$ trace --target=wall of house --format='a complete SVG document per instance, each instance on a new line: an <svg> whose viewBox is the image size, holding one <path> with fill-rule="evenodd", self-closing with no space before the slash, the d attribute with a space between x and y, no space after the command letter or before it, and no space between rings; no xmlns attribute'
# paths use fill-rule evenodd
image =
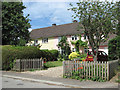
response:
<svg viewBox="0 0 120 90"><path fill-rule="evenodd" d="M58 50L58 47L57 46L59 42L58 38L60 37L50 37L52 38L48 38L48 43L42 43L42 39L38 39L38 44L39 42L41 46L42 45L40 49L46 49L50 50L54 49ZM74 47L75 49L75 45L73 45L72 46L71 41L76 41L76 40L72 40L72 39L71 35L66 36L67 38L67 40L71 48L72 51ZM102 46L100 46L99 50L102 51L106 52L107 55L108 53L108 46L106 45ZM84 53L84 49L82 46L80 49L81 54L82 53ZM86 39L87 40L84 39L84 35L82 35L81 40L84 41L88 40ZM78 39L79 41L79 37L77 37L77 41ZM34 43L34 41L31 41L31 43ZM89 47L90 49L89 50L91 51L91 47ZM26 44L29 45L29 44L30 43Z"/></svg>
<svg viewBox="0 0 120 90"><path fill-rule="evenodd" d="M40 49L49 49L47 50L57 49L58 51L57 43L58 45L57 41L58 43L58 39L55 37L51 38L48 38L48 42L46 43L42 43L42 39L38 39L38 43L40 43L41 47Z"/></svg>
<svg viewBox="0 0 120 90"><path fill-rule="evenodd" d="M72 46L71 41L74 41L75 43L76 40L72 40L72 38L69 34L69 36L67 36L69 44L71 48L71 51L74 47L75 49L75 45L73 45ZM79 51L82 53L84 53L84 48L82 47L81 46ZM84 35L82 33L81 38L82 39L80 40L85 41L88 39L84 39ZM78 41L79 40L79 36L78 35L77 39Z"/></svg>

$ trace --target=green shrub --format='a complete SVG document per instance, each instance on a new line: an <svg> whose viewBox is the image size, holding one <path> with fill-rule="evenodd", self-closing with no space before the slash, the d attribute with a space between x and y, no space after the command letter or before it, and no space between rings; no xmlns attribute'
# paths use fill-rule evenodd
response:
<svg viewBox="0 0 120 90"><path fill-rule="evenodd" d="M80 58L81 61L85 60L87 56L87 54L82 54L78 57L76 58Z"/></svg>
<svg viewBox="0 0 120 90"><path fill-rule="evenodd" d="M48 50L52 53L54 60L57 60L59 54L58 50Z"/></svg>
<svg viewBox="0 0 120 90"><path fill-rule="evenodd" d="M39 58L43 56L40 54L40 50L38 48L34 47L29 47L21 46L23 47L17 46L18 47L12 46L3 46L2 49L2 69L9 70L7 69L11 69L12 65L11 67L12 62L16 59L22 59L35 58Z"/></svg>
<svg viewBox="0 0 120 90"><path fill-rule="evenodd" d="M108 50L108 56L109 60L115 60L119 58L120 58L120 36L118 36L113 39L109 40L108 47L109 52Z"/></svg>
<svg viewBox="0 0 120 90"><path fill-rule="evenodd" d="M58 50L41 50L43 54L43 57L45 57L47 61L56 61L58 56Z"/></svg>
<svg viewBox="0 0 120 90"><path fill-rule="evenodd" d="M7 46L2 46L2 69L5 70L10 70L12 67L13 63L15 59L29 59L38 58L42 58L40 57L46 58L46 61L52 61L56 59L57 59L57 49L56 51L54 50L55 51L44 50L40 50L39 48L32 46L15 46L5 45Z"/></svg>

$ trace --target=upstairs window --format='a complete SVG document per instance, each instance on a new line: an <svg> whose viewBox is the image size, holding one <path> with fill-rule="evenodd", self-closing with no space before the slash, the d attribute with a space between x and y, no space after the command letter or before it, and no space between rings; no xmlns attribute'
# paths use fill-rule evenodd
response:
<svg viewBox="0 0 120 90"><path fill-rule="evenodd" d="M38 40L34 40L34 43L37 44L38 44Z"/></svg>
<svg viewBox="0 0 120 90"><path fill-rule="evenodd" d="M73 39L71 40L77 40L77 36L75 35L70 37Z"/></svg>
<svg viewBox="0 0 120 90"><path fill-rule="evenodd" d="M42 43L48 43L48 38L43 38L42 41Z"/></svg>

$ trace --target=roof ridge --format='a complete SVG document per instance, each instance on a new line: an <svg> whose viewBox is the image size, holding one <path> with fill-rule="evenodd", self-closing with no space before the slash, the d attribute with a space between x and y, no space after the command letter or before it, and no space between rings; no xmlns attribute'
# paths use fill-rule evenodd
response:
<svg viewBox="0 0 120 90"><path fill-rule="evenodd" d="M37 30L49 28L52 28L54 26L48 26L50 27L46 27L35 29L34 29L30 32ZM55 27L66 25L73 24L75 23L68 23L66 24L56 25ZM78 23L78 22L77 21L77 23Z"/></svg>

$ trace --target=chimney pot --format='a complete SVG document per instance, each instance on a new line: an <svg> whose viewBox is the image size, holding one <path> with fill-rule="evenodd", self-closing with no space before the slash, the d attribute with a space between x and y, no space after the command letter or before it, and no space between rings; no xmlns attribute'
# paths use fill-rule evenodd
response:
<svg viewBox="0 0 120 90"><path fill-rule="evenodd" d="M55 22L53 25L52 23L52 26L56 26Z"/></svg>

